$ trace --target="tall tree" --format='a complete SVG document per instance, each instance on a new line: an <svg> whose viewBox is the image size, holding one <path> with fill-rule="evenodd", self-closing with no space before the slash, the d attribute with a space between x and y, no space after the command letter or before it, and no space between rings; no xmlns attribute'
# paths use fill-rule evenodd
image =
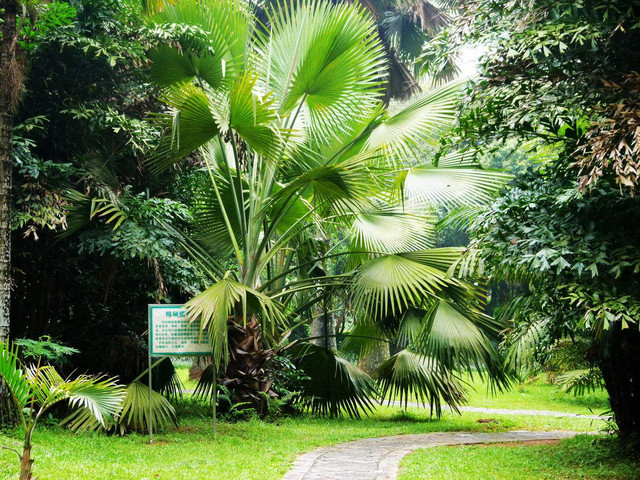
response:
<svg viewBox="0 0 640 480"><path fill-rule="evenodd" d="M17 14L18 2L14 0L5 0L0 3L3 21L0 27L0 172L0 341L4 341L8 338L10 322L11 282L11 228L12 176L13 166L12 145L14 121L14 114L22 85L22 68L16 57L16 53L18 37L17 22Z"/></svg>
<svg viewBox="0 0 640 480"><path fill-rule="evenodd" d="M523 281L529 290L513 304L510 315L521 334L511 336L517 348L524 343L539 343L541 328L553 342L582 335L590 339L586 360L601 370L620 432L627 437L640 437L640 416L637 406L640 395L640 281L638 262L638 199L632 195L640 178L637 159L638 79L640 28L640 3L636 0L519 0L503 4L488 0L477 0L467 3L460 31L470 33L473 41L486 44L488 51L481 63L482 75L470 90L460 117L462 137L484 149L495 140L534 140L546 148L554 147L557 159L526 178L492 207L483 220L477 233L479 245L495 270L492 274Z"/></svg>

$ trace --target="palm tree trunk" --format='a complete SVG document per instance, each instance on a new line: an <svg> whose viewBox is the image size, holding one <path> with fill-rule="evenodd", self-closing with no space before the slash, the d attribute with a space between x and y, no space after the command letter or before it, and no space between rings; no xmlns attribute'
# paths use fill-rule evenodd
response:
<svg viewBox="0 0 640 480"><path fill-rule="evenodd" d="M4 341L8 338L10 322L10 294L11 284L10 280L11 256L11 226L10 222L11 206L12 164L13 111L16 101L20 82L17 81L18 73L18 67L15 60L17 0L4 0L0 4L4 9L2 28L2 43L0 47L0 341Z"/></svg>
<svg viewBox="0 0 640 480"><path fill-rule="evenodd" d="M221 376L220 382L231 391L233 404L242 403L253 409L259 414L267 414L268 400L277 396L271 389L272 382L268 373L268 365L275 353L272 349L265 349L263 345L260 325L255 318L244 324L241 316L229 321L228 330L230 357L226 370Z"/></svg>
<svg viewBox="0 0 640 480"><path fill-rule="evenodd" d="M383 342L379 342L372 350L361 356L358 360L358 368L368 374L372 374L373 372L379 365L390 357L389 345Z"/></svg>
<svg viewBox="0 0 640 480"><path fill-rule="evenodd" d="M24 446L22 455L20 459L21 461L21 470L19 480L32 480L32 469L33 459L31 459L31 445L28 446Z"/></svg>
<svg viewBox="0 0 640 480"><path fill-rule="evenodd" d="M311 342L326 349L331 349L335 350L337 347L335 327L334 319L332 313L327 311L328 306L326 300L321 303L319 302L312 308L313 319L311 323Z"/></svg>

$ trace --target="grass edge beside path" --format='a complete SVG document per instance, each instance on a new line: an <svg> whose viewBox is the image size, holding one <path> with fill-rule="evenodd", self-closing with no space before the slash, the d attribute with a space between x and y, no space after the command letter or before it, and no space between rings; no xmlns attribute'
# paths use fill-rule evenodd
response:
<svg viewBox="0 0 640 480"><path fill-rule="evenodd" d="M637 480L640 476L640 455L621 447L615 436L606 436L580 435L573 438L554 442L542 442L538 444L519 443L448 446L416 450L402 460L398 480L483 480L487 478L498 480L558 479L563 480L591 479L610 480Z"/></svg>

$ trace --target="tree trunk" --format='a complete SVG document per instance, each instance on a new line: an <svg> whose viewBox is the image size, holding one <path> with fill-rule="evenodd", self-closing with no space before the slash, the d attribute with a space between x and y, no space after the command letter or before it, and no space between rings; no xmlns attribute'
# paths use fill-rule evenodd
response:
<svg viewBox="0 0 640 480"><path fill-rule="evenodd" d="M1 35L0 54L0 343L8 340L10 325L11 259L11 208L12 164L13 112L21 83L19 77L19 69L15 60L17 0L3 0L0 4L0 8L4 8L3 22L0 26ZM4 425L10 424L13 417L13 406L8 389L4 381L0 379L0 421Z"/></svg>
<svg viewBox="0 0 640 480"><path fill-rule="evenodd" d="M246 403L246 408L254 408L258 414L267 413L268 399L278 396L271 389L272 382L268 374L267 366L274 355L274 350L264 350L261 335L260 326L256 319L252 319L244 326L241 318L235 321L229 320L228 330L230 357L228 365L220 380L222 385L226 386L231 391L233 403Z"/></svg>
<svg viewBox="0 0 640 480"><path fill-rule="evenodd" d="M10 317L11 263L11 225L10 221L11 203L12 163L13 111L19 87L18 76L18 69L15 58L17 0L4 0L0 4L4 9L2 28L2 43L0 47L0 341L4 342L9 336Z"/></svg>
<svg viewBox="0 0 640 480"><path fill-rule="evenodd" d="M23 453L21 457L21 470L19 480L32 480L32 467L33 461L31 458L31 446L27 447L25 446L23 449Z"/></svg>
<svg viewBox="0 0 640 480"><path fill-rule="evenodd" d="M358 368L366 373L370 375L379 365L390 357L389 345L385 342L378 342L373 349L360 357L358 361Z"/></svg>
<svg viewBox="0 0 640 480"><path fill-rule="evenodd" d="M311 342L326 349L336 349L337 347L334 317L333 317L332 313L327 311L328 306L326 301L316 303L312 310L313 318L311 324Z"/></svg>
<svg viewBox="0 0 640 480"><path fill-rule="evenodd" d="M621 438L633 442L640 442L640 332L633 328L622 329L618 326L611 326L606 338L600 347L600 366L604 379L615 421L618 427Z"/></svg>

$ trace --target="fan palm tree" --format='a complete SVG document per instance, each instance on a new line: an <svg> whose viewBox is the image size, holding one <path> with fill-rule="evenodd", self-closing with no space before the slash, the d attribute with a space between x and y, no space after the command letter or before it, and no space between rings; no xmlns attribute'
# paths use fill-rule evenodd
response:
<svg viewBox="0 0 640 480"><path fill-rule="evenodd" d="M450 22L456 11L458 1L451 0L328 0L335 4L358 4L368 11L376 23L379 36L386 56L388 76L384 85L385 91L385 100L395 99L405 99L421 91L421 78L428 76L437 81L448 81L453 79L458 72L454 55L443 56L438 50L438 59L426 48L443 30ZM277 0L253 1L256 6L257 14L260 19L265 18L264 11L270 4L276 4ZM439 45L431 45L437 50Z"/></svg>
<svg viewBox="0 0 640 480"><path fill-rule="evenodd" d="M310 408L324 413L357 415L359 408L367 408L377 389L369 377L331 350L302 342L282 343L294 326L309 320L311 312L338 291L348 293L348 309L357 329L375 326L387 342L411 311L415 332L403 343L418 360L396 364L417 367L420 379L438 388L426 389L446 401L457 398L446 383L455 367L485 368L493 374L500 369L489 338L496 327L482 315L478 291L455 275L459 249L433 249L433 227L426 212L435 204L453 205L485 201L504 182L504 175L483 170L459 152L436 161L426 154L452 124L460 83L447 84L418 98L395 115L389 114L382 99L387 60L374 21L361 6L315 1L292 2L270 9L265 23L258 23L244 1L184 0L165 4L150 17L156 33L168 43L150 53L153 76L168 110L155 118L168 132L147 165L157 173L186 160L200 165L209 182L195 193L193 234L183 239L184 246L210 278L211 286L187 302L188 316L210 334L215 368L239 401L249 402L261 411L271 391L267 367L276 347L294 352L312 379L304 395ZM345 269L331 273L322 266L336 258L346 258Z"/></svg>
<svg viewBox="0 0 640 480"><path fill-rule="evenodd" d="M432 65L421 65L432 59L423 56L425 47L432 40L449 24L454 14L457 2L450 0L357 0L375 18L388 61L389 78L386 86L388 98L405 99L421 91L419 79L422 75L423 67L428 67ZM437 68L429 68L430 74L435 74L435 80L451 81L459 71L452 56L443 61L439 59Z"/></svg>
<svg viewBox="0 0 640 480"><path fill-rule="evenodd" d="M30 480L32 476L32 438L35 428L42 417L52 406L67 400L70 407L80 410L70 425L75 429L84 430L88 428L103 427L113 423L120 411L125 395L125 390L112 379L83 375L73 379L63 379L53 367L44 365L22 365L18 357L17 347L6 342L0 345L0 375L8 388L15 406L19 421L24 431L24 439L21 453L13 448L2 447L13 451L19 456L21 464L20 480Z"/></svg>

